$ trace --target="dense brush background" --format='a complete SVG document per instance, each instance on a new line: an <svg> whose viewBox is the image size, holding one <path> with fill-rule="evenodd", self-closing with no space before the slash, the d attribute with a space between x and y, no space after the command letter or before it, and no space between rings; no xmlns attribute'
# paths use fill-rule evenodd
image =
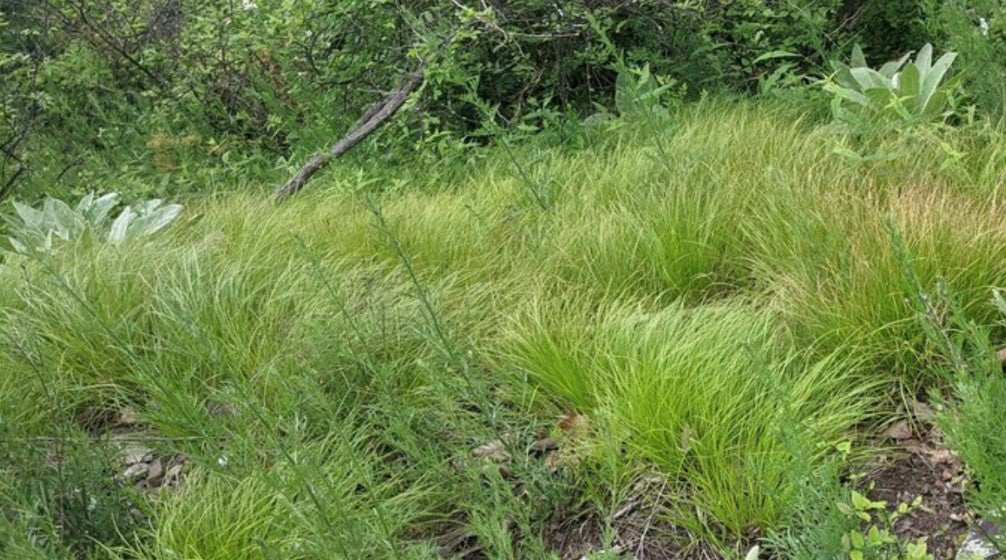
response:
<svg viewBox="0 0 1006 560"><path fill-rule="evenodd" d="M46 194L82 194L107 181L126 193L166 195L280 181L304 158L340 137L369 105L395 86L417 52L434 66L427 83L399 120L350 159L387 165L422 159L472 157L472 145L484 145L502 133L513 135L544 127L561 138L570 122L613 102L616 78L611 59L621 55L627 65L644 66L673 84L675 95L693 99L710 92L751 93L802 82L830 71L828 60L845 57L857 41L876 65L929 42L961 53L959 65L967 68L967 91L984 113L998 117L1002 107L1006 51L1006 25L999 0L769 0L629 2L609 0L472 2L394 2L386 0L291 1L90 0L10 0L0 12L0 193L30 199ZM460 28L466 29L443 48L443 37Z"/></svg>

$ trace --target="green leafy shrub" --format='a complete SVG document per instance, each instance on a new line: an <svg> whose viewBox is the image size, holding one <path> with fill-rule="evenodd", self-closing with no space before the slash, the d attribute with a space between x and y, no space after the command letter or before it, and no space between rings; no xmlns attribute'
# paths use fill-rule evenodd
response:
<svg viewBox="0 0 1006 560"><path fill-rule="evenodd" d="M836 117L840 120L865 126L873 119L881 119L885 122L897 122L907 126L934 121L949 115L945 112L956 85L946 83L944 79L956 57L956 53L945 53L934 63L932 59L932 46L927 44L919 51L914 61L908 63L910 53L895 61L888 62L875 71L869 67L860 47L855 48L849 65L833 61L835 71L832 78L824 83L825 90L835 95L833 105Z"/></svg>
<svg viewBox="0 0 1006 560"><path fill-rule="evenodd" d="M837 505L850 502L850 490L840 482L841 468L840 464L851 447L848 441L837 445L841 453L815 461L812 449L798 440L783 437L793 457L793 467L789 474L790 499L785 507L784 520L780 528L770 529L764 540L767 547L781 557L790 560L847 560L847 551L843 545L844 536L861 525L860 520L844 515Z"/></svg>
<svg viewBox="0 0 1006 560"><path fill-rule="evenodd" d="M973 103L979 111L999 122L1006 114L1006 34L1006 5L1000 0L949 0L940 3L938 7L926 21L931 28L930 32L938 41L960 54L957 66L968 103Z"/></svg>
<svg viewBox="0 0 1006 560"><path fill-rule="evenodd" d="M113 479L122 459L75 427L48 426L53 437L37 438L20 427L10 413L9 395L0 395L0 509L0 558L7 560L26 558L42 560L95 557L102 544L123 546L137 536L144 523L136 508L142 506L142 501L132 486Z"/></svg>
<svg viewBox="0 0 1006 560"><path fill-rule="evenodd" d="M934 35L929 22L940 5L946 3L941 0L887 0L881 1L859 0L846 0L838 17L839 21L845 21L850 30L869 51L882 59L891 59L905 52L906 48L932 41L940 35Z"/></svg>
<svg viewBox="0 0 1006 560"><path fill-rule="evenodd" d="M443 153L466 152L512 130L556 126L560 114L593 112L594 103L615 106L620 73L608 65L615 53L605 42L607 38L628 64L674 80L694 97L706 90L752 91L776 67L770 52L789 52L792 68L805 73L821 65L848 34L835 20L841 0L672 1L648 5L619 2L517 0L490 8L429 0L402 5L381 0L350 0L331 6L284 2L228 3L193 1L57 0L4 7L7 23L0 62L0 135L21 137L12 158L0 158L0 180L11 177L25 199L84 194L87 185L114 177L119 191L130 197L163 197L183 191L204 190L253 178L278 182L294 164L344 134L367 107L395 85L403 69L414 64L411 53L423 53L429 66L428 80L411 102L421 110L403 112L396 123L358 147L361 162L408 163L416 146ZM477 98L498 111L502 125L486 138L478 104L466 99L468 84L475 82ZM201 139L197 144L172 147L165 158L163 139ZM444 47L444 36L456 39Z"/></svg>
<svg viewBox="0 0 1006 560"><path fill-rule="evenodd" d="M882 560L933 560L933 555L929 553L925 538L920 538L913 541L904 541L894 534L893 529L896 521L912 510L922 506L922 499L918 496L911 504L901 503L892 511L887 511L887 501L873 501L860 492L852 490L848 502L837 502L837 508L848 518L860 521L860 525L844 534L841 541L844 550L851 560L877 559Z"/></svg>

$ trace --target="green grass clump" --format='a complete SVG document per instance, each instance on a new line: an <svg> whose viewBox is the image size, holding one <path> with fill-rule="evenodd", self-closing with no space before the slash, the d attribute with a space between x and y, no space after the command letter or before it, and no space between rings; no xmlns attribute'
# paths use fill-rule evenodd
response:
<svg viewBox="0 0 1006 560"><path fill-rule="evenodd" d="M774 526L788 498L787 474L792 467L791 454L781 442L784 435L814 444L817 454L822 454L872 413L869 392L876 382L864 379L857 360L836 353L821 360L808 360L807 353L791 349L771 314L755 312L742 301L686 308L679 304L653 310L638 306L614 306L593 312L540 309L514 326L510 349L524 369L570 407L591 415L608 415L625 431L632 452L653 462L666 474L687 505L676 512L676 521L693 526L705 523L739 538L752 528Z"/></svg>
<svg viewBox="0 0 1006 560"><path fill-rule="evenodd" d="M926 188L911 186L899 194L864 199L828 194L806 199L796 207L787 202L768 224L751 233L766 256L761 259L758 274L770 285L779 309L791 319L794 330L807 342L816 342L828 350L854 343L858 350L893 369L907 386L915 388L939 383L922 368L927 338L915 321L908 300L912 295L903 285L905 271L891 245L890 228L896 226L903 232L905 244L917 258L916 270L924 285L933 285L937 278L944 278L956 289L971 316L987 322L995 316L986 296L990 287L1006 284L1006 269L1003 265L1006 230L997 218L994 206L967 196L949 193L937 184ZM770 246L780 249L772 256Z"/></svg>

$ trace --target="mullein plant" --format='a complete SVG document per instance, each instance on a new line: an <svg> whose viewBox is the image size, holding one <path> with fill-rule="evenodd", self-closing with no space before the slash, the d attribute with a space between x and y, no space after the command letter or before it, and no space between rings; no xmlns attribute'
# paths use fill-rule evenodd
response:
<svg viewBox="0 0 1006 560"><path fill-rule="evenodd" d="M863 52L859 46L855 47L849 64L833 61L834 74L824 82L824 89L833 94L833 110L837 120L853 124L865 124L876 119L908 126L932 122L949 116L948 108L952 102L956 84L945 79L957 55L953 52L945 53L933 63L933 47L927 43L917 54L914 61L909 62L911 53L907 53L900 59L888 62L875 70L867 65Z"/></svg>
<svg viewBox="0 0 1006 560"><path fill-rule="evenodd" d="M183 206L176 204L166 204L158 199L145 200L133 205L127 205L112 219L112 212L119 202L119 194L111 193L100 196L91 193L84 197L74 207L57 198L48 197L44 200L40 209L16 202L12 203L16 214L2 218L8 226L8 235L0 240L0 253L34 254L40 252L51 252L59 242L77 242L89 235L115 245L154 233L166 227L180 215Z"/></svg>

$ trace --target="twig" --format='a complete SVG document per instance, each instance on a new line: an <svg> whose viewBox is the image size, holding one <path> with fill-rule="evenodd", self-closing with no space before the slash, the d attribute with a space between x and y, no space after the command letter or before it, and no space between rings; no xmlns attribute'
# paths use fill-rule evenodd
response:
<svg viewBox="0 0 1006 560"><path fill-rule="evenodd" d="M425 66L421 66L407 75L401 86L382 101L370 107L358 121L353 130L343 137L326 152L315 155L305 164L280 188L274 193L278 199L283 199L301 190L314 174L335 158L341 156L382 125L402 107L409 96L423 81L425 74Z"/></svg>

